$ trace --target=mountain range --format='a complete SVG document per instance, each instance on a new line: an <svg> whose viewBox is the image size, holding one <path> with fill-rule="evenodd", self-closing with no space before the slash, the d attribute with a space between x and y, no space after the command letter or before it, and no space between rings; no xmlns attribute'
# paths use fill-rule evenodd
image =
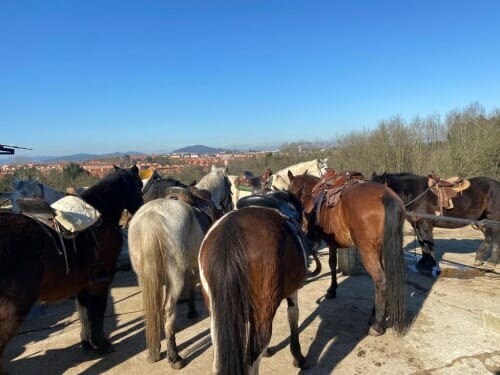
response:
<svg viewBox="0 0 500 375"><path fill-rule="evenodd" d="M127 155L148 155L153 153L147 153L136 151L128 151L126 152L117 152L101 154L80 153L62 156L32 156L22 155L14 157L14 163L25 163L29 162L40 163L52 163L65 161L72 162L81 162L89 160L93 160L113 158L121 157ZM233 151L238 152L238 150L232 150L221 148L215 148L202 145L191 145L193 146L188 146L171 151L171 153L181 153L212 154L222 152L229 152ZM153 154L161 154L161 152L157 152Z"/></svg>

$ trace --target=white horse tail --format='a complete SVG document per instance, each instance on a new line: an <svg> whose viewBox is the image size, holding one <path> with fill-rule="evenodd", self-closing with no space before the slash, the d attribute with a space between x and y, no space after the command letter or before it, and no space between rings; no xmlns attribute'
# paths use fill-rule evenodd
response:
<svg viewBox="0 0 500 375"><path fill-rule="evenodd" d="M146 346L148 349L148 361L153 362L160 360L161 333L163 332L164 316L164 304L163 287L168 279L164 262L165 240L165 230L163 222L164 218L155 211L146 211L139 220L135 222L134 228L129 228L138 233L140 241L138 244L141 250L140 268L138 273L139 283L142 287L143 303L145 319L146 335Z"/></svg>

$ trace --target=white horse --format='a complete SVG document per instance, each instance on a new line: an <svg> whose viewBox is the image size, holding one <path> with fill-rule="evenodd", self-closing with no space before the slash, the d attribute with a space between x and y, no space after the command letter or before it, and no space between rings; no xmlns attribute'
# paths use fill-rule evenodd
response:
<svg viewBox="0 0 500 375"><path fill-rule="evenodd" d="M233 202L231 198L232 191L231 190L232 182L227 174L228 168L224 167L218 168L212 165L210 173L204 176L194 187L207 190L211 192L211 199L217 208L225 212L230 211L234 208Z"/></svg>
<svg viewBox="0 0 500 375"><path fill-rule="evenodd" d="M20 180L14 177L13 182L13 186L14 188L11 197L12 210L18 214L21 210L17 202L17 198L39 198L46 201L47 203L51 204L63 197L65 193L54 189L47 185L35 180L30 179L26 180Z"/></svg>
<svg viewBox="0 0 500 375"><path fill-rule="evenodd" d="M288 175L288 171L292 171L293 175L297 175L305 173L319 177L322 177L327 166L327 158L323 159L317 158L312 160L299 163L280 170L274 173L271 185L272 185L273 189L280 190L287 190L290 182Z"/></svg>
<svg viewBox="0 0 500 375"><path fill-rule="evenodd" d="M148 351L148 361L159 361L162 332L163 327L167 345L167 359L173 368L178 369L184 367L184 362L178 353L175 338L176 304L183 290L186 277L189 284L188 317L193 318L197 317L194 299L198 270L197 258L201 243L214 218L207 216L198 208L179 198L190 194L187 189L176 187L178 195L174 194L147 202L137 211L130 222L128 234L129 252L133 269L136 273L142 290L146 332L146 344ZM232 210L232 202L230 196L230 186L223 170L214 168L211 172L201 180L197 187L206 189L210 192L214 205ZM165 296L162 290L165 285Z"/></svg>
<svg viewBox="0 0 500 375"><path fill-rule="evenodd" d="M270 176L270 184L273 189L278 190L286 190L289 184L288 171L289 169L294 175L303 173L307 171L307 173L320 177L322 176L324 171L327 167L327 159L318 159L320 158L299 163L285 168L274 173ZM250 195L254 193L252 189L238 188L235 184L235 180L240 176L232 175L227 176L231 182L231 188L234 207L240 198Z"/></svg>

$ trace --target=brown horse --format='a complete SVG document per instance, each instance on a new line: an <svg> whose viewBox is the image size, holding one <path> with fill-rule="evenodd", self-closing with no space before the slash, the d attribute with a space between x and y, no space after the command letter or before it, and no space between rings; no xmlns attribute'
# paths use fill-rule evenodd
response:
<svg viewBox="0 0 500 375"><path fill-rule="evenodd" d="M298 233L300 224L296 224L276 208L249 206L230 212L217 221L207 234L201 246L199 257L200 274L205 300L211 313L211 333L214 350L213 371L218 374L230 374L235 375L253 373L258 373L259 360L270 341L272 329L272 322L281 301L286 298L288 303L288 316L291 332L290 348L294 359L294 365L302 368L306 366L299 344L297 291L302 285L306 276L306 260L303 245ZM278 193L286 193L293 205L300 211L300 203L286 192Z"/></svg>
<svg viewBox="0 0 500 375"><path fill-rule="evenodd" d="M133 213L142 205L141 184L137 167L127 169L118 168L82 193L81 197L101 213L101 219L95 224L71 239L64 238L57 232L36 219L21 214L7 213L0 213L0 358L8 342L15 334L19 327L37 301L52 302L75 296L82 325L81 332L81 344L84 349L104 353L112 351L112 345L105 335L103 329L104 316L111 282L115 271L122 244L122 235L118 223L124 208Z"/></svg>
<svg viewBox="0 0 500 375"><path fill-rule="evenodd" d="M321 180L317 177L305 174L296 176L289 172L290 184L288 190L301 201L304 207L304 224L307 232L317 230L329 246L329 264L331 271L331 285L327 292L326 298L335 298L337 286L336 274L337 256L337 248L357 247L364 267L373 280L375 287L375 297L372 321L369 333L373 335L384 334L386 315L397 333L403 333L406 328L405 319L405 306L404 255L402 249L404 214L404 206L400 198L390 189L383 185L371 182L347 183L341 192L339 200L333 207L325 200L314 200L312 191Z"/></svg>

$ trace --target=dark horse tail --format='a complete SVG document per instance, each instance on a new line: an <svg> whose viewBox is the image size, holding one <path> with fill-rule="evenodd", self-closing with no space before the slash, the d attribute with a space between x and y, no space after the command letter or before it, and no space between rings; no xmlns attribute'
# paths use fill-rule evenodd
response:
<svg viewBox="0 0 500 375"><path fill-rule="evenodd" d="M405 277L404 254L402 249L403 239L403 230L405 211L403 204L396 198L386 194L383 198L383 202L385 210L384 235L383 246L383 259L387 283L387 314L389 318L389 323L398 334L405 334L407 327L405 312L405 292L406 288L405 281Z"/></svg>
<svg viewBox="0 0 500 375"><path fill-rule="evenodd" d="M210 306L212 318L212 328L215 332L214 343L214 348L217 361L217 374L243 375L248 373L250 364L250 351L249 334L251 329L249 325L250 313L250 294L248 277L249 273L247 247L244 237L233 235L242 232L234 227L238 224L228 221L224 229L224 235L218 237L213 243L218 243L206 257L207 264L202 272L208 284L215 287L209 290Z"/></svg>

